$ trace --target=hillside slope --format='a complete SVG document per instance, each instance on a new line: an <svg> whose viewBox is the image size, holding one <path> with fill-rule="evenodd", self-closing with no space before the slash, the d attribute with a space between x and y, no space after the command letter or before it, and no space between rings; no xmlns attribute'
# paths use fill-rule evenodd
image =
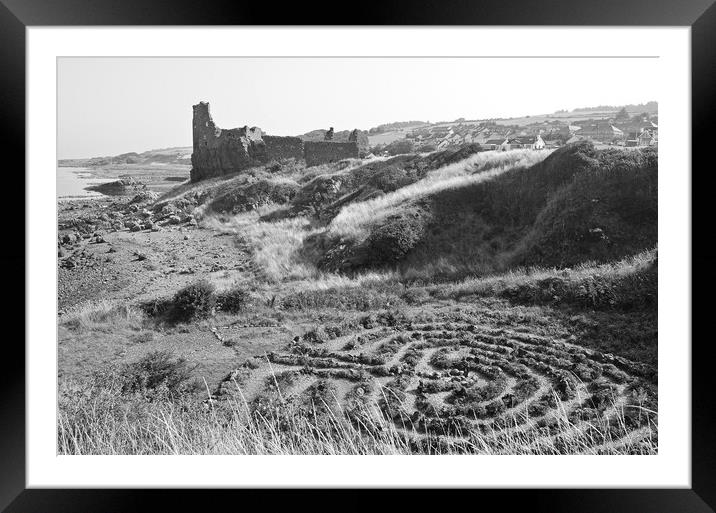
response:
<svg viewBox="0 0 716 513"><path fill-rule="evenodd" d="M392 266L405 271L431 268L433 272L493 272L521 266L546 266L565 267L592 260L599 262L620 258L655 246L657 239L657 153L652 149L630 151L614 150L597 151L590 143L579 143L557 150L544 160L529 167L517 166L484 180L446 189L405 202L392 213L368 225L368 235L354 240L332 236L330 229L323 235L324 256L320 263L324 268L348 272Z"/></svg>

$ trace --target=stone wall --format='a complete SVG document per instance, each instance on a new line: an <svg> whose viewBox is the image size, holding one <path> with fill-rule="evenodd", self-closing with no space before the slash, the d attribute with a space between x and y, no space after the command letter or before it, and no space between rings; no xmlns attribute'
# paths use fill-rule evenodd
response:
<svg viewBox="0 0 716 513"><path fill-rule="evenodd" d="M357 142L353 141L347 142L319 141L304 141L304 157L308 167L326 163L334 162L349 158L359 158L359 150Z"/></svg>
<svg viewBox="0 0 716 513"><path fill-rule="evenodd" d="M263 140L265 144L265 149L268 160L275 160L291 158L298 159L303 159L303 141L300 137L282 136L272 136L264 135Z"/></svg>
<svg viewBox="0 0 716 513"><path fill-rule="evenodd" d="M266 152L261 130L256 127L245 127L230 129L221 129L216 126L211 117L208 103L202 102L193 106L193 144L191 179L195 182L205 178L233 173L266 162Z"/></svg>
<svg viewBox="0 0 716 513"><path fill-rule="evenodd" d="M338 161L349 158L359 158L362 146L366 147L363 152L367 151L367 136L356 130L344 134L351 141L310 141L297 137L268 136L263 134L259 128L246 126L232 129L222 129L216 126L211 116L208 102L201 102L193 106L193 152L191 158L192 167L190 175L193 182L212 177L235 173L248 168L265 164L269 161L286 158L305 159L307 166L311 166Z"/></svg>
<svg viewBox="0 0 716 513"><path fill-rule="evenodd" d="M354 129L350 134L348 140L350 141L355 140L357 143L360 157L362 158L366 156L370 153L370 146L368 137L367 132L360 130Z"/></svg>

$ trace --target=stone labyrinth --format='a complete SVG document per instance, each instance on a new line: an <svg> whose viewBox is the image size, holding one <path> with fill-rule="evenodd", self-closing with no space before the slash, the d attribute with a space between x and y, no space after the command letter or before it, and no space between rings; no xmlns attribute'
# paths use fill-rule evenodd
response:
<svg viewBox="0 0 716 513"><path fill-rule="evenodd" d="M518 445L521 451L542 453L605 452L626 444L631 452L637 452L645 437L656 445L656 368L579 346L574 336L562 339L536 334L528 328L505 327L481 318L479 324L468 314L437 322L397 319L390 314L367 317L349 326L323 326L294 339L283 350L248 360L219 384L215 398L238 393L254 407L278 398L318 409L330 410L355 419L367 411L378 412L414 440L439 439L447 443L468 443L487 452L507 452ZM575 433L582 442L575 446Z"/></svg>

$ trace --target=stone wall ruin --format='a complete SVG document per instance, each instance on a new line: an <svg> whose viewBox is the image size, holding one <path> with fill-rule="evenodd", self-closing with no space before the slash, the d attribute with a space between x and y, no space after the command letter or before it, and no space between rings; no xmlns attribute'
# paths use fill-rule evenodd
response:
<svg viewBox="0 0 716 513"><path fill-rule="evenodd" d="M307 167L349 158L359 158L359 140L345 142L325 141L305 141L299 137L289 137L264 135L260 128L244 126L240 128L222 129L216 126L211 116L208 102L200 102L193 106L193 152L191 158L192 167L190 175L193 182L212 177L235 173L251 167L259 166L271 161L290 158L306 160Z"/></svg>
<svg viewBox="0 0 716 513"><path fill-rule="evenodd" d="M267 156L271 160L288 159L286 158L303 159L303 141L300 137L284 136L272 136L264 135L263 138L265 144Z"/></svg>
<svg viewBox="0 0 716 513"><path fill-rule="evenodd" d="M261 130L256 127L245 127L230 129L219 129L212 120L208 105L205 101L193 106L193 144L191 180L196 181L209 177L228 174L266 162L266 152Z"/></svg>
<svg viewBox="0 0 716 513"><path fill-rule="evenodd" d="M353 158L359 158L359 149L356 141L341 142L327 141L304 141L304 156L307 166L314 166L326 163L336 162L344 159Z"/></svg>

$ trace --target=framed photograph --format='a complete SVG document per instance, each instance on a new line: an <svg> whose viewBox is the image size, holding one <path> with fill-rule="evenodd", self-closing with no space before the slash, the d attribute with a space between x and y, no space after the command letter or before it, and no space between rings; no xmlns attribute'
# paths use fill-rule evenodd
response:
<svg viewBox="0 0 716 513"><path fill-rule="evenodd" d="M692 329L692 321L708 302L692 302L692 238L693 200L692 167L705 166L716 65L716 9L709 0L659 4L642 0L537 4L392 2L376 13L367 6L346 17L321 4L276 7L214 4L4 0L0 14L7 177L27 192L10 211L25 211L24 254L8 247L7 269L26 268L15 289L25 287L25 349L16 344L4 377L1 506L7 512L115 510L200 507L218 488L228 503L254 497L253 488L464 488L516 508L555 512L712 511L716 502L709 343ZM21 240L19 223L9 222L8 242ZM6 301L21 315L22 302L9 295Z"/></svg>

